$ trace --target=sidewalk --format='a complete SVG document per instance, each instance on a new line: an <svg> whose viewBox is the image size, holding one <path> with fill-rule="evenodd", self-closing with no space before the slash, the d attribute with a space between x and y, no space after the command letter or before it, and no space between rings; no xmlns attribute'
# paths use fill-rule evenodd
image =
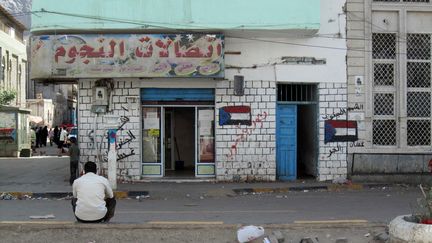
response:
<svg viewBox="0 0 432 243"><path fill-rule="evenodd" d="M386 185L368 184L343 184L343 185L306 180L306 181L283 182L255 183L227 183L205 182L179 182L162 180L165 182L160 182L156 179L151 182L118 183L116 191L116 197L120 198L152 195L152 197L163 197L167 194L171 196L176 195L183 196L187 194L223 196L229 196L266 193L280 193L294 191L326 190L330 191L345 190L360 190L366 187L367 188ZM34 157L26 159L0 159L0 194L5 193L17 198L31 197L35 198L62 198L71 196L71 187L68 182L69 166L69 162L68 157Z"/></svg>
<svg viewBox="0 0 432 243"><path fill-rule="evenodd" d="M154 197L164 197L164 194L183 196L187 194L223 196L229 196L266 193L281 193L293 191L328 190L328 191L347 190L359 190L367 188L387 185L377 184L334 184L327 182L320 182L313 180L301 180L290 182L248 183L220 183L210 180L191 179L186 182L172 179L156 179L150 180L143 180L139 182L129 183L118 182L116 192L117 198L144 196L151 194ZM38 198L62 198L71 196L71 187L68 182L69 178L69 156L56 157L58 151L56 146L49 146L37 149L36 154L29 158L0 158L0 194L7 194L17 199L23 199L27 197Z"/></svg>

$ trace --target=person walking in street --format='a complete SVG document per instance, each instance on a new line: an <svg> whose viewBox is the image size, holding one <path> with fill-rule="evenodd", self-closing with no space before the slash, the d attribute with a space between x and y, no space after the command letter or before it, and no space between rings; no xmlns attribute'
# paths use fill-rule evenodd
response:
<svg viewBox="0 0 432 243"><path fill-rule="evenodd" d="M65 151L64 150L65 141L66 142L67 140L67 134L68 136L67 132L66 127L63 127L63 129L61 129L58 143L59 154L60 158Z"/></svg>
<svg viewBox="0 0 432 243"><path fill-rule="evenodd" d="M43 130L42 128L41 137L41 145L45 146L46 148L48 135L48 130L47 126L44 126Z"/></svg>
<svg viewBox="0 0 432 243"><path fill-rule="evenodd" d="M78 178L78 168L79 162L80 150L77 144L77 141L75 137L73 137L70 139L71 145L68 152L70 157L70 185L72 185L75 179Z"/></svg>
<svg viewBox="0 0 432 243"><path fill-rule="evenodd" d="M104 177L96 175L97 167L94 162L87 162L84 166L84 175L74 181L72 186L73 198L71 202L74 214L78 222L87 223L92 223L109 222L114 215L116 203L112 189L107 179Z"/></svg>
<svg viewBox="0 0 432 243"><path fill-rule="evenodd" d="M42 130L41 132L42 128L41 127L37 127L35 131L36 135L36 148L40 148L38 147L41 146L41 134Z"/></svg>
<svg viewBox="0 0 432 243"><path fill-rule="evenodd" d="M59 137L59 130L58 126L55 126L54 131L54 136L53 140L54 138L54 142L57 146L58 145Z"/></svg>
<svg viewBox="0 0 432 243"><path fill-rule="evenodd" d="M52 147L54 136L54 131L51 127L48 133L48 137L51 148Z"/></svg>

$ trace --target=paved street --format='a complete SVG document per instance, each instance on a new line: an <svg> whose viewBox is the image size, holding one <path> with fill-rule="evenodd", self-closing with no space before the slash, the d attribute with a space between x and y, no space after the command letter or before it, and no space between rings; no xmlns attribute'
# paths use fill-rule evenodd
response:
<svg viewBox="0 0 432 243"><path fill-rule="evenodd" d="M421 196L417 188L403 185L359 187L332 187L332 184L313 181L298 181L294 182L256 183L210 183L206 182L184 183L169 182L119 183L117 191L139 192L147 192L148 196L137 198L135 196L118 200L115 217L105 228L97 228L93 231L87 227L83 228L76 224L68 199L48 198L41 197L24 200L0 200L0 234L5 235L14 235L18 232L19 237L2 238L10 242L30 242L37 238L39 242L82 242L92 238L102 242L124 242L123 240L148 242L154 239L158 242L203 242L203 239L214 239L209 242L234 242L236 229L241 225L263 225L268 228L269 233L273 230L280 230L285 236L297 242L303 237L311 235L320 236L320 242L334 242L339 237L347 237L352 242L375 242L364 235L384 231L384 226L397 215L410 214L417 198ZM71 189L68 183L68 156L37 156L29 158L0 158L0 192L14 192L39 193L56 192L70 193ZM30 219L31 216L44 216L53 215L52 219ZM121 237L121 241L115 236L127 234L129 238ZM74 234L73 240L65 240L70 234ZM48 236L41 232L49 232ZM288 188L296 190L284 190Z"/></svg>

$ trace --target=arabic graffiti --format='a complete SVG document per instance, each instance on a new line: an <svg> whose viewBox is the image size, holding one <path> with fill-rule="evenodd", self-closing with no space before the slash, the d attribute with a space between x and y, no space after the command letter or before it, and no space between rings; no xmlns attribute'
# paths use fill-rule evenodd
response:
<svg viewBox="0 0 432 243"><path fill-rule="evenodd" d="M342 146L338 144L337 146L330 149L329 152L328 156L326 157L330 157L337 152L343 152L343 150Z"/></svg>
<svg viewBox="0 0 432 243"><path fill-rule="evenodd" d="M239 125L236 126L236 129L240 129L240 133L237 135L235 140L233 144L231 145L229 154L225 154L228 159L233 159L234 157L237 153L237 148L238 144L246 140L256 129L259 125L259 128L263 128L263 121L265 121L268 115L268 113L264 111L262 114L258 114L252 122L251 127L249 128L241 129L241 126Z"/></svg>
<svg viewBox="0 0 432 243"><path fill-rule="evenodd" d="M37 36L32 37L32 60L43 61L47 58L53 58L51 70L64 69L68 76L82 77L86 75L110 75L125 73L132 74L137 73L136 77L144 75L152 77L163 76L202 76L223 77L223 58L224 36L219 34L111 34L97 35L87 34L89 35ZM36 69L31 71L33 75L46 73L41 66L36 65ZM45 61L44 64L49 64Z"/></svg>
<svg viewBox="0 0 432 243"><path fill-rule="evenodd" d="M115 144L117 145L115 147L118 152L117 155L117 161L119 161L126 158L136 154L132 148L129 148L129 152L127 153L124 152L120 153L119 150L124 149L125 145L129 145L132 141L136 139L136 137L131 130L129 130L125 133L128 137L124 139L119 139L119 142ZM126 116L120 116L119 120L120 120L121 124L117 127L116 131L122 131L125 129L123 128L130 120L130 118ZM108 160L108 150L104 153L103 159L106 163ZM107 134L107 138L109 139L109 137Z"/></svg>
<svg viewBox="0 0 432 243"><path fill-rule="evenodd" d="M343 108L339 108L339 111L337 112L331 113L333 114L323 116L322 119L327 120L332 120L346 114L351 111L358 110L363 110L363 105L360 105L356 103L353 107Z"/></svg>

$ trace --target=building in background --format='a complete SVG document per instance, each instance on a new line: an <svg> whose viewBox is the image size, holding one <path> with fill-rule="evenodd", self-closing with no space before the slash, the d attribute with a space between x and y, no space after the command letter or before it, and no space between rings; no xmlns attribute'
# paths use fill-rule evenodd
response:
<svg viewBox="0 0 432 243"><path fill-rule="evenodd" d="M219 181L263 181L286 180L309 177L319 180L328 180L347 176L347 142L357 138L357 124L344 122L344 114L337 115L341 107L347 110L346 57L344 0L324 1L317 0L305 1L207 1L188 0L184 1L129 1L127 5L120 1L104 0L64 2L59 6L55 0L33 0L32 10L39 13L32 16L31 41L32 68L31 79L48 80L55 83L74 82L78 83L78 137L82 161L94 160L100 163L106 175L109 148L117 153L117 177L123 180L138 180L142 178L214 178Z"/></svg>
<svg viewBox="0 0 432 243"><path fill-rule="evenodd" d="M370 0L358 1L348 0L347 8L348 84L348 121L357 123L358 129L358 140L348 144L349 173L353 178L380 181L401 181L419 182L430 177L428 164L432 157L431 96L432 92L431 79L431 65L432 3L428 0ZM358 107L365 108L359 111Z"/></svg>
<svg viewBox="0 0 432 243"><path fill-rule="evenodd" d="M27 78L27 61L26 46L23 37L23 33L25 26L18 21L0 5L0 92L11 92L15 93L15 98L0 105L0 145L3 149L0 149L0 156L12 156L29 155L30 151L30 141L28 138L29 129L28 124L28 117L29 111L25 109L26 105L25 87Z"/></svg>

